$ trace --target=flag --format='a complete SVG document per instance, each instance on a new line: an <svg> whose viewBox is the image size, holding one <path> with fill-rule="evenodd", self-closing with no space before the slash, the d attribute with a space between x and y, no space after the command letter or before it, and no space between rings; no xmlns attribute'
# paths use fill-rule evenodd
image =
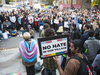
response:
<svg viewBox="0 0 100 75"><path fill-rule="evenodd" d="M2 35L4 39L8 39L8 34L6 32L2 34Z"/></svg>
<svg viewBox="0 0 100 75"><path fill-rule="evenodd" d="M8 75L21 75L21 73L15 73L13 74L5 74Z"/></svg>

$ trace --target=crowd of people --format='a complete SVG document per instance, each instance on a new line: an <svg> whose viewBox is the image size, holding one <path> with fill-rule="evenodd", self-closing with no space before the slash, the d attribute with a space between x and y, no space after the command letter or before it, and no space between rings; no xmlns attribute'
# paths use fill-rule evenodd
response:
<svg viewBox="0 0 100 75"><path fill-rule="evenodd" d="M96 55L100 53L100 11L96 10L87 10L89 9L82 10L78 9L74 9L74 11L66 10L61 10L54 8L47 11L38 13L38 14L32 11L26 10L21 10L9 12L1 12L0 19L1 21L0 26L0 30L3 32L5 32L5 30L11 33L15 31L19 30L22 32L23 36L25 42L22 41L20 44L20 49L21 56L23 60L23 63L26 67L27 75L35 75L34 68L34 64L36 63L37 59L37 48L35 40L31 40L30 38L34 38L35 37L34 32L39 32L39 37L48 37L58 35L68 35L69 37L69 53L68 55L70 58L65 57L66 61L62 62L64 66L63 69L61 66L58 61L57 57L52 57L44 59L43 60L43 64L45 68L44 73L44 75L56 75L56 69L58 68L60 75L88 75L88 72L82 71L85 73L79 72L81 71L80 67L82 67L81 63L78 59L79 56L81 59L85 59L92 65L93 62L96 56ZM94 69L97 74L98 75L100 75L100 65L97 65L93 68L91 68L89 65L90 69L90 72L89 70L90 75L92 75L93 74L93 70ZM3 36L1 35L0 35L1 38ZM32 30L35 29L34 31ZM23 44L24 42L24 46ZM82 62L84 62L83 60Z"/></svg>

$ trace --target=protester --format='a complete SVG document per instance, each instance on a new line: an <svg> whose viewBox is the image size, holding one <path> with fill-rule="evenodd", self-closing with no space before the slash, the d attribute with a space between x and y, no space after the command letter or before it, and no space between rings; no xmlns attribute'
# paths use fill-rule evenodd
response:
<svg viewBox="0 0 100 75"><path fill-rule="evenodd" d="M88 59L90 62L92 64L94 60L97 53L100 49L99 41L96 39L95 40L95 36L94 38L95 34L94 30L90 30L88 34L89 34L89 36L88 40L85 41L84 46L84 47L87 51L86 50L85 54L88 58Z"/></svg>
<svg viewBox="0 0 100 75"><path fill-rule="evenodd" d="M98 27L96 18L95 21L93 23L93 28L95 31L97 27Z"/></svg>
<svg viewBox="0 0 100 75"><path fill-rule="evenodd" d="M19 26L18 24L18 29L19 31L22 26L23 28L22 21L22 16L20 14L18 18L18 22Z"/></svg>
<svg viewBox="0 0 100 75"><path fill-rule="evenodd" d="M41 37L45 37L44 33L47 28L50 28L49 24L45 23L43 27L43 29L41 33Z"/></svg>
<svg viewBox="0 0 100 75"><path fill-rule="evenodd" d="M10 17L9 17L12 24L12 29L13 31L16 27L16 18L13 14L12 12Z"/></svg>
<svg viewBox="0 0 100 75"><path fill-rule="evenodd" d="M84 33L85 34L81 35L81 39L83 42L84 43L89 37L88 33L90 29L90 26L87 24L86 23L83 27L84 31Z"/></svg>
<svg viewBox="0 0 100 75"><path fill-rule="evenodd" d="M49 70L51 74L52 75L56 75L57 64L56 63L53 58L54 57L50 57L50 58L43 59L43 64L45 68L44 74L47 75L49 75ZM54 33L53 29L49 28L47 29L46 29L44 33L45 37L55 36L53 35L55 35L55 31Z"/></svg>
<svg viewBox="0 0 100 75"><path fill-rule="evenodd" d="M36 14L35 23L35 29L38 33L38 23L39 19L37 15Z"/></svg>
<svg viewBox="0 0 100 75"><path fill-rule="evenodd" d="M32 27L30 27L29 32L31 36L31 38L34 38L35 37L34 32L32 29Z"/></svg>
<svg viewBox="0 0 100 75"><path fill-rule="evenodd" d="M31 12L28 17L29 24L30 24L33 29L33 23L34 19L33 21L34 18L31 14Z"/></svg>
<svg viewBox="0 0 100 75"><path fill-rule="evenodd" d="M39 27L44 25L43 19L41 17L39 21L38 20L38 25L39 29L41 28Z"/></svg>
<svg viewBox="0 0 100 75"><path fill-rule="evenodd" d="M71 40L77 39L79 38L76 38L77 33L75 32L77 31L76 26L74 23L72 26L71 38Z"/></svg>
<svg viewBox="0 0 100 75"><path fill-rule="evenodd" d="M28 25L28 20L25 14L24 17L22 19L23 26L24 30L28 31L26 30L28 30L28 26L27 23Z"/></svg>
<svg viewBox="0 0 100 75"><path fill-rule="evenodd" d="M34 65L37 61L37 45L35 40L31 39L30 40L31 36L28 32L25 32L23 35L23 37L24 41L20 42L19 47L19 51L22 58L22 62L23 64L26 68L27 75L35 75L35 72Z"/></svg>
<svg viewBox="0 0 100 75"><path fill-rule="evenodd" d="M92 74L91 71L94 71L92 70L92 66L88 68L91 68L89 73L87 71L89 70L87 69L84 72L80 72L82 68L80 68L81 67L81 63L83 65L82 63L84 63L85 61L89 61L86 59L86 56L85 56L81 54L82 48L83 48L83 44L82 44L82 41L78 39L77 40L74 40L72 41L71 46L70 46L71 52L74 54L74 56L68 60L66 62L65 68L64 71L62 69L57 58L57 56L54 57L52 58L56 61L60 75L77 75L78 73L79 75L88 75L88 74ZM82 62L79 61L78 59L76 59L76 56L77 58L83 59ZM87 60L84 60L84 58ZM87 68L87 67L86 67ZM85 69L85 68L84 68ZM83 74L84 73L84 74Z"/></svg>
<svg viewBox="0 0 100 75"><path fill-rule="evenodd" d="M11 26L12 28L11 24L12 25L10 21L9 22L7 18L3 23L3 29L12 29Z"/></svg>

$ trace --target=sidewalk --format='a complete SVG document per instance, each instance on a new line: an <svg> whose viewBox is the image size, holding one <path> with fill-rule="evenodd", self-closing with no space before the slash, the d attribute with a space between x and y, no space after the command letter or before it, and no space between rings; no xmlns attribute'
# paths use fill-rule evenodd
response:
<svg viewBox="0 0 100 75"><path fill-rule="evenodd" d="M10 74L18 72L16 73L23 73L20 75L27 75L26 72L25 66L22 65L22 60L19 53L19 49L18 48L14 48L12 49L2 50L0 53L0 57L3 57L1 58L0 58L1 62L0 60L1 67L0 68L1 70L0 75ZM43 59L40 59L39 56L39 50L38 52L37 61L40 62L41 66L43 63ZM41 72L37 73L34 75L41 75ZM55 75L59 75L59 73L57 69L57 74ZM17 66L16 67L16 65L17 65ZM6 73L5 74L5 72L6 72Z"/></svg>

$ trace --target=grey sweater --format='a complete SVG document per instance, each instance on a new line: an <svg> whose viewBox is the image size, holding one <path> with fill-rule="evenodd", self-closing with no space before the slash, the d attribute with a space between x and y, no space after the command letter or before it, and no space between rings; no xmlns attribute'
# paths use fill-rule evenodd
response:
<svg viewBox="0 0 100 75"><path fill-rule="evenodd" d="M97 55L97 51L100 50L99 40L95 39L91 39L93 38L86 40L84 44L84 48L89 50L87 52L85 55L88 57L88 60L94 60L96 55Z"/></svg>

